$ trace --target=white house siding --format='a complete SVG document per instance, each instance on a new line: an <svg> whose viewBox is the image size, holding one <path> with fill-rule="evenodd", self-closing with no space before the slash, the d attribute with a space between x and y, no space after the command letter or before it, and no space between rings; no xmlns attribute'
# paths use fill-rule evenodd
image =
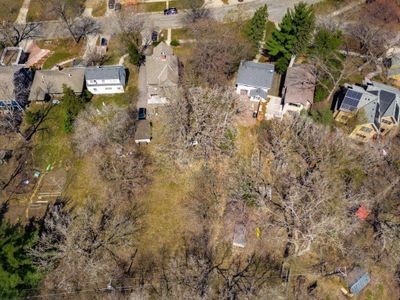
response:
<svg viewBox="0 0 400 300"><path fill-rule="evenodd" d="M106 86L87 86L87 88L91 93L95 95L102 94L113 94L124 93L124 89L123 85L108 85L110 86L104 85Z"/></svg>
<svg viewBox="0 0 400 300"><path fill-rule="evenodd" d="M250 95L250 91L255 90L258 88L242 85L237 85L236 93L240 95L243 95L249 97ZM250 100L253 101L260 101L260 99L255 97L251 97ZM269 89L262 89L267 93L268 93Z"/></svg>

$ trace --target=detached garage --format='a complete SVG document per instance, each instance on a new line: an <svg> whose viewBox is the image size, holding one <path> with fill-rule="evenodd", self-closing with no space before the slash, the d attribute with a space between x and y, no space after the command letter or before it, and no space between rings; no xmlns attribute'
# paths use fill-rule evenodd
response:
<svg viewBox="0 0 400 300"><path fill-rule="evenodd" d="M150 143L152 138L151 134L152 132L151 127L151 123L147 120L137 120L135 126L135 143L140 144L144 143L146 144Z"/></svg>

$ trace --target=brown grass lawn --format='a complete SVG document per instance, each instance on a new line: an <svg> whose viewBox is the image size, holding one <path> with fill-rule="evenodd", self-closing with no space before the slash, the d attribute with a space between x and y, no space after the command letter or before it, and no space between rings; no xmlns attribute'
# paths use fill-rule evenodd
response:
<svg viewBox="0 0 400 300"><path fill-rule="evenodd" d="M15 21L18 15L18 14L23 2L23 0L1 0L0 3L0 21L6 20Z"/></svg>
<svg viewBox="0 0 400 300"><path fill-rule="evenodd" d="M27 17L28 22L29 21L41 21L54 20L58 18L55 14L48 11L44 8L41 1L39 0L31 0Z"/></svg>
<svg viewBox="0 0 400 300"><path fill-rule="evenodd" d="M95 18L96 17L104 16L105 13L107 8L107 1L105 0L87 0L86 3L86 7L91 8L93 8L92 14Z"/></svg>
<svg viewBox="0 0 400 300"><path fill-rule="evenodd" d="M146 210L145 221L145 231L139 246L146 251L155 251L159 250L164 246L171 250L175 249L181 245L183 232L190 230L190 220L188 211L185 208L185 202L190 191L191 187L191 172L180 172L176 169L162 168L156 168L154 171L153 181L150 187L146 189L142 201Z"/></svg>

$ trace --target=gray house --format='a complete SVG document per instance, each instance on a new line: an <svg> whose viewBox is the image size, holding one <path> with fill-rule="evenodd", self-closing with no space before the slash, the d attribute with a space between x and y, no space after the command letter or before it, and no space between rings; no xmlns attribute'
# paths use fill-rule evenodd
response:
<svg viewBox="0 0 400 300"><path fill-rule="evenodd" d="M107 94L124 93L124 87L126 83L126 72L123 66L118 65L116 66L112 66L90 67L86 68L85 74L86 86L89 91L93 94Z"/></svg>
<svg viewBox="0 0 400 300"><path fill-rule="evenodd" d="M77 67L78 68L67 68L60 70L39 70L35 72L35 76L32 84L31 91L29 95L29 101L46 101L50 100L55 97L63 97L63 87L66 86L70 88L77 94L81 94L83 90L84 86L84 81L85 69Z"/></svg>
<svg viewBox="0 0 400 300"><path fill-rule="evenodd" d="M9 66L7 67L0 67L0 109L5 109L12 108L21 110L28 104L28 100L30 89L32 82L32 73L29 69L15 66Z"/></svg>
<svg viewBox="0 0 400 300"><path fill-rule="evenodd" d="M174 54L172 48L164 42L161 42L158 46L154 48L152 55L146 58L146 78L147 84L148 104L163 104L167 103L166 91L169 89L176 89L179 82L179 73L178 58Z"/></svg>
<svg viewBox="0 0 400 300"><path fill-rule="evenodd" d="M242 61L240 65L237 78L236 89L237 94L249 97L252 101L266 100L268 93L271 88L273 83L274 73L274 65L270 64L258 63L251 61Z"/></svg>

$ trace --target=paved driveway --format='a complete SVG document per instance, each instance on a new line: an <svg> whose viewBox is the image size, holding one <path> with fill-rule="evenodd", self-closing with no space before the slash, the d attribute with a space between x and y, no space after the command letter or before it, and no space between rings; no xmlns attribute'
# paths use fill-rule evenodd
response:
<svg viewBox="0 0 400 300"><path fill-rule="evenodd" d="M137 106L138 109L142 107L147 107L147 91L146 74L146 70L145 65L142 65L139 70L138 81L138 89L139 93L138 97Z"/></svg>

